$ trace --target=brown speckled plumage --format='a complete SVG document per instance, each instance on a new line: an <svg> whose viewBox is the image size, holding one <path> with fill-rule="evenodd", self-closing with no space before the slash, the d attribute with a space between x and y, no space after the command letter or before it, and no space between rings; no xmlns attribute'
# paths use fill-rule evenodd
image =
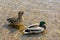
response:
<svg viewBox="0 0 60 40"><path fill-rule="evenodd" d="M22 20L23 22L22 15L25 13L20 11L18 14L18 17L16 18L8 18L7 21L11 24L7 25L18 29L20 30L20 31L24 29L25 27L23 23L22 24Z"/></svg>

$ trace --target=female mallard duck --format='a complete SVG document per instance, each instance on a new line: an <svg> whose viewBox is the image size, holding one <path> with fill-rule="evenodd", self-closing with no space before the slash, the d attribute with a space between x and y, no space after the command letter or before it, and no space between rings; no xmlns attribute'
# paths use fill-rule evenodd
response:
<svg viewBox="0 0 60 40"><path fill-rule="evenodd" d="M42 20L39 24L37 23L38 24L33 24L31 25L23 31L25 34L32 33L38 33L43 32L46 28L45 24L44 26L45 22L43 21Z"/></svg>
<svg viewBox="0 0 60 40"><path fill-rule="evenodd" d="M23 22L22 15L25 13L20 11L18 14L18 17L16 18L8 18L7 20L9 23L8 27L9 26L11 26L18 29L23 30L25 27L23 23L22 24L22 20Z"/></svg>

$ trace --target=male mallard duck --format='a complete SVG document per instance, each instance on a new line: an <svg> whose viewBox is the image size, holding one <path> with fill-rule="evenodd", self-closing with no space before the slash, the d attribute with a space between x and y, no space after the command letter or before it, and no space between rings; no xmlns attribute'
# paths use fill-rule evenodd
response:
<svg viewBox="0 0 60 40"><path fill-rule="evenodd" d="M25 34L32 33L38 33L43 32L46 28L45 24L44 26L45 22L43 21L40 22L40 23L29 25L30 26L23 31Z"/></svg>
<svg viewBox="0 0 60 40"><path fill-rule="evenodd" d="M11 26L16 28L22 30L23 27L23 30L25 26L24 25L22 22L23 21L22 16L22 15L25 13L20 11L18 14L18 17L16 18L8 18L7 20L10 24L7 26Z"/></svg>

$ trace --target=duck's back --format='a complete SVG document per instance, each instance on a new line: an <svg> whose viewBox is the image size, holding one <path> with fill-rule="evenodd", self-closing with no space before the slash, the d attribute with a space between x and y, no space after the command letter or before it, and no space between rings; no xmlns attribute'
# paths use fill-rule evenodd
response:
<svg viewBox="0 0 60 40"><path fill-rule="evenodd" d="M7 21L11 23L13 23L17 22L16 18L8 18Z"/></svg>

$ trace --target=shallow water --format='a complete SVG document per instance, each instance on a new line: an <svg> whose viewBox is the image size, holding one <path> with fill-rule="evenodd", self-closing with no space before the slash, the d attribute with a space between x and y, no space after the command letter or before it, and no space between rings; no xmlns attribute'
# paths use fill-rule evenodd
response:
<svg viewBox="0 0 60 40"><path fill-rule="evenodd" d="M60 22L60 0L0 0L0 40L60 40L60 31L56 31L56 30L60 30L60 24L59 26ZM47 28L48 32L47 34L43 35L40 36L40 34L38 35L34 35L26 36L28 35L21 36L19 32L17 31L15 31L17 30L13 28L9 28L9 27L5 25L9 23L6 21L7 18L12 17L16 17L18 12L20 11L24 11L24 16L23 14L24 19L24 23L26 27L27 27L32 24L37 23L38 23L42 20L44 20L46 23Z"/></svg>

